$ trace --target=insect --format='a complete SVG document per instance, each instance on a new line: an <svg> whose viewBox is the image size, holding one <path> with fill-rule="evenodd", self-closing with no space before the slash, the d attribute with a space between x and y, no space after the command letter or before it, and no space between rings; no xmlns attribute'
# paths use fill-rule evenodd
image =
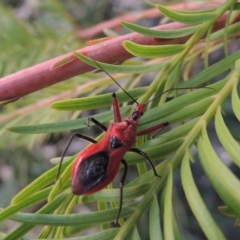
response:
<svg viewBox="0 0 240 240"><path fill-rule="evenodd" d="M121 164L123 164L124 168L120 183L120 195L119 208L115 223L118 224L118 222L122 208L123 198L123 188L128 169L127 163L124 159L124 155L129 151L139 154L147 160L151 167L155 176L160 177L157 173L155 167L146 153L137 148L133 147L136 141L136 137L157 131L169 125L169 122L164 122L143 131L137 132L138 122L144 111L146 105L152 101L153 99L146 103L139 103L112 78L106 71L101 68L137 105L133 112L131 117L124 120L122 118L120 112L119 104L115 93L112 94L112 104L115 123L111 123L109 127L107 127L92 117L89 117L87 125L92 122L103 130L105 134L99 142L85 135L77 133L71 137L60 161L60 165L57 178L59 177L61 164L68 148L75 137L83 139L93 143L79 154L73 166L71 175L72 179L72 191L74 195L90 194L94 193L106 187L110 183L111 183L117 174Z"/></svg>

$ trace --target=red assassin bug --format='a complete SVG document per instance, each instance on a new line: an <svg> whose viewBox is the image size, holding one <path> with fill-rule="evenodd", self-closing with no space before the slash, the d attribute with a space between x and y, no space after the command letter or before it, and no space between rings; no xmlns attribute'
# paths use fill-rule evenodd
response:
<svg viewBox="0 0 240 240"><path fill-rule="evenodd" d="M61 158L57 178L59 177L61 164L68 148L75 137L94 143L82 151L75 162L72 169L72 191L74 195L90 194L94 193L106 187L110 183L112 182L118 171L121 163L124 165L124 172L121 179L120 186L120 202L116 222L117 223L121 213L123 198L123 188L128 169L128 165L124 159L124 155L129 151L134 152L144 157L149 163L155 176L160 177L157 173L155 168L147 154L139 149L132 147L136 141L136 136L139 136L154 132L163 128L169 124L169 122L164 122L143 131L137 132L138 122L144 111L145 106L156 98L167 92L176 89L169 89L146 103L139 103L112 78L106 71L101 68L97 62L95 62L137 105L132 114L131 118L124 120L122 120L118 101L115 93L112 94L112 103L115 122L110 124L109 129L104 125L95 119L91 117L88 118L88 126L91 121L106 132L103 138L98 142L90 137L77 133L76 133L71 137L67 146Z"/></svg>

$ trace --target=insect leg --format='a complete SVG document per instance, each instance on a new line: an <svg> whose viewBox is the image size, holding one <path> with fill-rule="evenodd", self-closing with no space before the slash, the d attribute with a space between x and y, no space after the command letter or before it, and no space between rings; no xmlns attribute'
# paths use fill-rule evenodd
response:
<svg viewBox="0 0 240 240"><path fill-rule="evenodd" d="M117 216L115 222L115 223L118 227L119 225L118 221L121 213L123 201L123 189L127 173L128 169L128 167L127 162L123 159L122 158L121 162L124 166L124 172L121 179L120 184L120 197L119 208Z"/></svg>
<svg viewBox="0 0 240 240"><path fill-rule="evenodd" d="M107 131L108 128L103 124L94 118L93 117L89 117L87 123L88 128L90 125L90 121L91 121L100 128L104 131Z"/></svg>
<svg viewBox="0 0 240 240"><path fill-rule="evenodd" d="M155 176L158 177L162 178L161 177L161 176L158 175L156 171L155 167L150 159L146 153L137 148L132 148L128 151L133 152L134 152L142 156L147 160L151 167L153 171Z"/></svg>
<svg viewBox="0 0 240 240"><path fill-rule="evenodd" d="M63 153L62 154L60 161L58 170L57 174L57 178L56 179L57 181L60 175L62 163L68 149L72 142L74 138L78 138L83 139L90 142L95 143L97 143L97 141L93 139L92 138L85 135L78 133L74 133L76 134L73 134L69 140L69 141Z"/></svg>
<svg viewBox="0 0 240 240"><path fill-rule="evenodd" d="M165 127L166 127L171 123L168 122L163 123L165 124L163 128L162 126L162 128L158 130L150 136L152 137L150 138L155 138L157 135L161 133L161 131L165 129Z"/></svg>
<svg viewBox="0 0 240 240"><path fill-rule="evenodd" d="M141 131L137 133L137 136L140 136L145 135L151 133L155 131L157 131L157 133L161 130L163 129L170 124L169 122L165 122L160 124L159 124L149 128L145 130Z"/></svg>
<svg viewBox="0 0 240 240"><path fill-rule="evenodd" d="M113 93L112 96L112 103L113 107L114 117L116 123L122 122L122 118L120 113L119 104L115 93Z"/></svg>
<svg viewBox="0 0 240 240"><path fill-rule="evenodd" d="M121 114L120 113L119 104L115 93L113 93L112 96L112 103L113 107L114 117L115 122L122 122ZM88 128L90 125L90 121L91 121L100 128L104 131L107 131L108 128L103 124L99 122L99 121L92 117L89 117L87 123Z"/></svg>

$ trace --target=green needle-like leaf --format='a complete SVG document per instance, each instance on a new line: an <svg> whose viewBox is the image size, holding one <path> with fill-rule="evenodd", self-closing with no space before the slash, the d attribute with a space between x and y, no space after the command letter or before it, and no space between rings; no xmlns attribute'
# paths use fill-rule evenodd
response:
<svg viewBox="0 0 240 240"><path fill-rule="evenodd" d="M61 132L86 128L86 124L88 119L87 117L83 118L71 120L61 122L51 123L41 124L37 125L23 126L10 127L8 130L16 133L25 134L29 134L48 133ZM108 111L101 113L90 116L95 118L99 121L103 123L108 122L113 118L113 112L111 111ZM130 108L129 106L120 109L121 114L125 115L129 112Z"/></svg>
<svg viewBox="0 0 240 240"><path fill-rule="evenodd" d="M204 22L208 21L212 19L216 16L216 13L213 11L209 11L203 12L205 11L199 12L181 12L173 10L171 10L160 5L156 5L161 12L166 16L171 19L177 22L179 22L189 24L200 24Z"/></svg>
<svg viewBox="0 0 240 240"><path fill-rule="evenodd" d="M30 217L22 213L18 213L11 217L14 219L16 216L16 219L21 218L19 219L26 217L28 218L28 223L23 223L9 234L6 236L5 240L9 240L18 239L23 236L33 228L38 224L36 224L32 221L31 220L31 216ZM54 201L45 205L37 212L39 214L34 214L35 215L35 216L39 216L42 214L51 215L59 206L62 202L65 197L65 193L63 193L57 197ZM33 214L32 214L29 215L33 215Z"/></svg>
<svg viewBox="0 0 240 240"><path fill-rule="evenodd" d="M82 236L71 238L66 238L66 240L100 240L98 239L105 240L112 240L119 230L118 228L111 228L113 229L104 230L97 233L84 236ZM51 239L47 238L50 240L54 240L56 239ZM29 240L31 240L30 238Z"/></svg>
<svg viewBox="0 0 240 240"><path fill-rule="evenodd" d="M57 215L45 214L38 214L20 213L16 214L10 218L12 219L12 220L28 224L44 225L59 226L80 226L78 225L85 226L89 226L101 224L107 222L111 222L115 219L118 209L116 208L117 209L103 210L105 211L87 213L83 214L66 214L68 215L62 214ZM122 217L126 217L131 213L134 211L134 206L136 206L136 203L132 203L134 204L124 205L121 214Z"/></svg>
<svg viewBox="0 0 240 240"><path fill-rule="evenodd" d="M86 56L79 53L75 52L75 54L79 59L96 68L102 70L103 69L108 72L113 73L124 73L135 74L146 73L156 71L158 71L166 65L166 64L167 63L163 62L152 64L142 65L144 64L138 65L129 65L131 66L125 65L116 65L104 63L102 62L94 61L90 58L86 57ZM100 69L96 62L102 67L102 69Z"/></svg>
<svg viewBox="0 0 240 240"><path fill-rule="evenodd" d="M197 74L190 79L188 80L190 81L185 82L180 85L182 87L194 87L207 82L211 80L211 79L232 68L233 65L235 64L236 60L240 58L240 51L236 51L236 52L223 59L207 68L198 74ZM222 79L221 81L222 83L226 81L226 80Z"/></svg>
<svg viewBox="0 0 240 240"><path fill-rule="evenodd" d="M239 144L233 137L226 126L222 117L221 111L221 107L219 107L216 114L215 119L215 125L216 131L220 141L225 149L231 157L236 164L240 167L240 160L239 156L240 148Z"/></svg>
<svg viewBox="0 0 240 240"><path fill-rule="evenodd" d="M181 177L184 191L190 207L194 214L203 231L208 239L225 239L225 238L221 231L212 217L206 206L203 201L199 192L195 184L191 171L190 167L189 160L188 152L186 152L184 156L181 168Z"/></svg>
<svg viewBox="0 0 240 240"><path fill-rule="evenodd" d="M214 188L217 192L226 205L228 205L235 213L239 218L240 214L240 192L235 190L240 188L240 183L236 176L222 163L216 154L211 145L207 134L206 129L203 129L201 138L198 143L200 159L205 172Z"/></svg>
<svg viewBox="0 0 240 240"><path fill-rule="evenodd" d="M173 215L172 198L172 189L173 181L172 170L171 167L168 174L166 186L164 194L163 212L164 228L164 239L174 240L174 234L173 219Z"/></svg>
<svg viewBox="0 0 240 240"><path fill-rule="evenodd" d="M129 235L129 239L135 239L133 240L137 239L135 240L141 240L140 235L139 237L139 233L137 227L138 226L134 226L132 230Z"/></svg>
<svg viewBox="0 0 240 240"><path fill-rule="evenodd" d="M227 35L233 35L238 33L240 29L240 23L238 22L236 23L231 25L226 28L228 29L222 29L211 34L210 39L208 40L213 41L224 39L223 38L225 33L227 30Z"/></svg>
<svg viewBox="0 0 240 240"><path fill-rule="evenodd" d="M235 215L233 210L228 206L221 206L217 208L219 209L218 210L222 213L228 216L235 217L237 216Z"/></svg>
<svg viewBox="0 0 240 240"><path fill-rule="evenodd" d="M171 45L157 46L153 46L141 45L134 43L130 41L125 41L123 44L123 45L127 51L136 56L148 58L156 58L161 57L172 56L177 54L183 51L185 47L184 45Z"/></svg>
<svg viewBox="0 0 240 240"><path fill-rule="evenodd" d="M169 30L157 30L151 29L130 23L122 21L121 24L125 27L129 28L131 30L147 36L158 38L169 39L182 37L187 36L193 33L197 30L199 26L193 26L179 29Z"/></svg>
<svg viewBox="0 0 240 240"><path fill-rule="evenodd" d="M150 211L150 215L149 220L150 218L149 225L149 229L150 239L161 240L163 239L162 236L160 221L160 212L159 205L158 201L157 196L154 196L151 206Z"/></svg>
<svg viewBox="0 0 240 240"><path fill-rule="evenodd" d="M32 197L33 194L46 187L53 183L56 179L58 168L58 166L55 166L55 167L49 170L43 174L38 178L32 182L15 196L12 200L11 204L14 205L20 204L21 203ZM61 169L64 170L69 164L73 159L74 158L72 158L67 161L63 162Z"/></svg>
<svg viewBox="0 0 240 240"><path fill-rule="evenodd" d="M237 92L237 88L238 84L235 84L232 90L232 107L235 114L235 115L240 122L240 100Z"/></svg>
<svg viewBox="0 0 240 240"><path fill-rule="evenodd" d="M46 199L51 189L51 187L47 188L44 188L46 189L40 191L35 194L34 193L31 197L24 201L19 204L13 205L14 206L9 206L6 208L1 210L0 213L0 222L8 218L12 215L23 210L28 208L33 205L38 203Z"/></svg>
<svg viewBox="0 0 240 240"><path fill-rule="evenodd" d="M107 202L119 202L119 188L115 188L113 189L104 189L100 191L90 195L85 195L81 196L78 200L78 203L85 203L98 201ZM142 196L149 190L150 184L151 183L147 183L147 181L141 179L143 175L136 178L142 183L140 184L136 184L132 187L128 187L128 185L124 186L124 201L134 200L138 197Z"/></svg>
<svg viewBox="0 0 240 240"><path fill-rule="evenodd" d="M110 106L112 103L112 94L104 94L104 95L89 97L77 99L72 99L59 101L52 104L51 107L58 110L74 111L81 110L89 110L102 108ZM136 99L142 95L147 91L147 87L143 88L138 88L131 90L127 91L134 99ZM118 99L119 103L127 102L127 101L131 100L124 92L120 92L116 94Z"/></svg>

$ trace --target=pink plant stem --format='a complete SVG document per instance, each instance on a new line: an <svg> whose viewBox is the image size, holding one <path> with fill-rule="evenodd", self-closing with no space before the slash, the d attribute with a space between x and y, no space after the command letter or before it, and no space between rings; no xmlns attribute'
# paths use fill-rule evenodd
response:
<svg viewBox="0 0 240 240"><path fill-rule="evenodd" d="M26 95L47 87L75 76L89 71L94 68L77 59L74 54L71 52L28 68L7 76L0 79L0 101L14 100ZM122 44L125 40L129 40L139 44L148 45L180 44L184 43L188 40L189 36L176 39L155 39L136 33L132 33L121 36L90 46L78 50L76 51L98 61L109 63L123 62L133 56L125 50ZM186 27L187 25L174 22L152 28L155 29L168 30ZM226 14L215 24L213 31L223 28L226 20ZM235 22L240 20L240 16L235 20Z"/></svg>
<svg viewBox="0 0 240 240"><path fill-rule="evenodd" d="M89 71L94 68L76 58L73 52L71 52L28 68L7 76L0 79L0 101L3 101L13 99L17 99L30 93L34 92L70 78ZM183 43L188 39L186 38L169 40L164 39L161 41L135 33L131 33L118 37L93 45L78 50L76 51L89 57L99 61L109 63L122 62L132 57L133 56L123 48L122 44L126 39L140 44L151 45L156 45L174 43ZM185 26L184 24L172 23L167 25L156 27L159 29L171 29ZM52 67L55 65L63 61L67 62L59 67Z"/></svg>

